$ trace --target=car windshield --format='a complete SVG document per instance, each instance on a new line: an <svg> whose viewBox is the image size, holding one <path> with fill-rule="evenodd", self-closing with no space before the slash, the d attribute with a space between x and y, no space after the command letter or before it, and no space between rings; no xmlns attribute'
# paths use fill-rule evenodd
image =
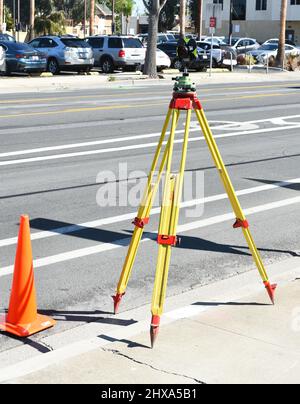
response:
<svg viewBox="0 0 300 404"><path fill-rule="evenodd" d="M278 49L278 44L267 44L262 46L258 49L261 51L273 51Z"/></svg>
<svg viewBox="0 0 300 404"><path fill-rule="evenodd" d="M233 46L239 41L239 38L232 38L231 43L232 47ZM230 44L230 39L231 38L227 37L224 39L224 43L228 45Z"/></svg>
<svg viewBox="0 0 300 404"><path fill-rule="evenodd" d="M0 34L0 40L5 41L11 42L15 42L15 40L12 36L5 34Z"/></svg>
<svg viewBox="0 0 300 404"><path fill-rule="evenodd" d="M135 48L143 48L143 45L139 39L133 38L124 38L123 40L124 48L130 49Z"/></svg>
<svg viewBox="0 0 300 404"><path fill-rule="evenodd" d="M23 51L34 51L33 47L28 44L19 42L11 42L7 43L8 48L12 49L10 50Z"/></svg>
<svg viewBox="0 0 300 404"><path fill-rule="evenodd" d="M73 48L90 48L90 45L86 42L78 38L62 38L61 41L66 47Z"/></svg>

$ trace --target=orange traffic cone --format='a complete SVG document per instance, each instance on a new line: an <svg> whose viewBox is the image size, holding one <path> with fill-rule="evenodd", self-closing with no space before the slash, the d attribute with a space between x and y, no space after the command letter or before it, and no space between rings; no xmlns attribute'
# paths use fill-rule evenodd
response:
<svg viewBox="0 0 300 404"><path fill-rule="evenodd" d="M20 227L14 272L13 282L8 314L0 319L0 330L10 333L19 337L26 337L51 327L55 325L55 321L48 317L37 314L36 291L35 291L33 267L32 251L30 233L29 216L21 216Z"/></svg>

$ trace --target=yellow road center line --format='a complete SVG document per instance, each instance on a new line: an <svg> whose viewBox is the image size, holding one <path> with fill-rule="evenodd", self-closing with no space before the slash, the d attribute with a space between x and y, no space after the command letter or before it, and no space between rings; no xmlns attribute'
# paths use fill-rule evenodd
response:
<svg viewBox="0 0 300 404"><path fill-rule="evenodd" d="M30 113L26 113L6 115L0 115L0 118L4 119L7 118L25 117L38 116L43 116L65 114L69 113L90 112L94 111L111 110L121 109L140 108L145 108L155 106L168 105L165 101L163 102L152 103L142 104L131 104L123 105L125 104L110 106L91 107L81 108L67 109L55 111L36 112ZM213 102L224 101L222 102L231 101L235 101L239 100L250 99L276 97L282 97L287 96L287 94L275 93L270 94L262 94L242 96L234 97L216 98L202 99L202 102L208 103L209 102ZM295 95L300 95L300 92L288 93L288 96Z"/></svg>
<svg viewBox="0 0 300 404"><path fill-rule="evenodd" d="M5 104L32 103L37 102L55 101L88 99L101 98L114 98L120 96L137 96L141 93L134 93L130 92L128 93L100 94L91 95L73 96L58 97L38 98L31 99L9 100L0 100L0 105ZM236 87L211 88L207 89L199 89L198 94L210 92L216 90L220 91L231 90L237 90L260 89L284 87L295 86L299 86L299 83L285 83L287 84L271 85L263 85ZM141 95L159 95L159 92L142 92Z"/></svg>

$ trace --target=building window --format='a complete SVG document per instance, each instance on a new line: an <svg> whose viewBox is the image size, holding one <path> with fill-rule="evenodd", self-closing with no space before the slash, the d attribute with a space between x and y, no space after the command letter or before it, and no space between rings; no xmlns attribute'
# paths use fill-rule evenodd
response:
<svg viewBox="0 0 300 404"><path fill-rule="evenodd" d="M246 10L247 0L233 0L233 20L246 20Z"/></svg>
<svg viewBox="0 0 300 404"><path fill-rule="evenodd" d="M223 11L224 4L224 0L213 0L213 3L216 4L221 4L222 5L222 9Z"/></svg>
<svg viewBox="0 0 300 404"><path fill-rule="evenodd" d="M267 0L256 0L256 11L266 11L267 9Z"/></svg>
<svg viewBox="0 0 300 404"><path fill-rule="evenodd" d="M300 5L300 0L292 0L290 1L291 5Z"/></svg>

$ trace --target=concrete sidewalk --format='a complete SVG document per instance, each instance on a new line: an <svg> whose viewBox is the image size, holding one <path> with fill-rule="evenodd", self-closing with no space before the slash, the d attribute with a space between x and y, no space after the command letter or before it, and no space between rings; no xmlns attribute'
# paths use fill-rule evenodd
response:
<svg viewBox="0 0 300 404"><path fill-rule="evenodd" d="M130 338L110 339L111 343L72 358L60 361L34 373L8 382L19 384L61 383L124 384L164 383L185 384L270 384L300 383L300 278L296 277L300 273L299 258L294 258L285 262L276 264L270 268L271 275L280 283L276 296L276 306L270 305L264 291L247 294L249 287L241 284L254 279L252 272L219 283L221 288L232 283L235 288L240 284L244 298L232 300L217 300L223 295L216 295L208 299L206 295L218 290L218 286L210 286L198 289L199 300L195 299L197 293L193 292L194 299L192 304L169 313L165 316L155 348L149 350L149 332L142 332ZM282 278L274 276L280 268ZM283 272L289 268L293 268L290 272ZM97 338L106 338L101 335Z"/></svg>
<svg viewBox="0 0 300 404"><path fill-rule="evenodd" d="M133 85L172 85L172 78L177 76L179 72L171 69L164 74L160 75L161 79L155 80L150 80L145 76L140 73L121 73L109 75L98 74L89 76L79 75L60 75L52 77L14 77L10 78L4 77L0 77L0 94L27 93L40 93L62 91L72 91L88 89L97 89ZM251 74L246 70L240 69L232 72L221 70L215 70L210 78L209 73L191 73L191 77L195 81L197 85L208 85L224 83L224 84L255 83L259 83L283 81L297 83L300 78L300 72L280 72L274 71L267 75L265 71L254 70Z"/></svg>

